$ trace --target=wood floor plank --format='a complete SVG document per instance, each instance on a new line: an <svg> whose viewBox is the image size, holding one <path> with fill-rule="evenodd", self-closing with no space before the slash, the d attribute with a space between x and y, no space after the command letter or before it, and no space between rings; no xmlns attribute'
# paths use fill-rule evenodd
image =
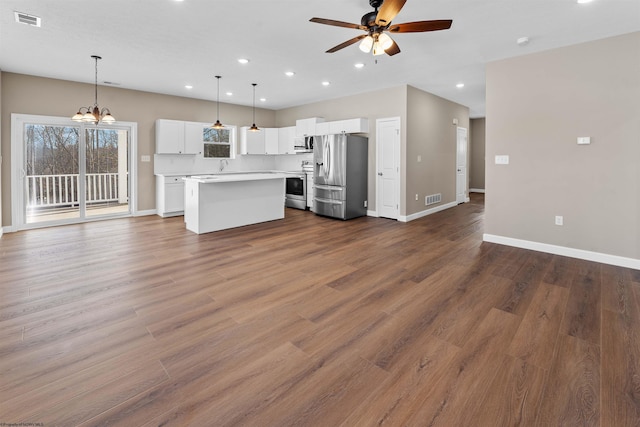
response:
<svg viewBox="0 0 640 427"><path fill-rule="evenodd" d="M603 284L602 288L603 300L602 328L601 409L601 425L632 425L629 420L637 420L640 424L640 286L632 285L632 279L629 270L611 266L603 266Z"/></svg>
<svg viewBox="0 0 640 427"><path fill-rule="evenodd" d="M541 403L537 419L537 425L567 425L596 426L600 425L600 348L592 343L572 336L561 334L559 338L558 347L545 388L545 398Z"/></svg>
<svg viewBox="0 0 640 427"><path fill-rule="evenodd" d="M539 287L508 350L509 354L537 367L547 370L550 368L553 357L559 330L565 310L569 293L568 289L553 285L542 283Z"/></svg>
<svg viewBox="0 0 640 427"><path fill-rule="evenodd" d="M0 240L0 422L36 422L63 426L206 426L211 425L284 426L470 426L553 425L636 426L640 417L640 272L632 270L483 242L484 195L472 194L470 202L406 223L371 216L341 221L290 208L282 220L200 235L186 231L182 217L147 216L7 233Z"/></svg>

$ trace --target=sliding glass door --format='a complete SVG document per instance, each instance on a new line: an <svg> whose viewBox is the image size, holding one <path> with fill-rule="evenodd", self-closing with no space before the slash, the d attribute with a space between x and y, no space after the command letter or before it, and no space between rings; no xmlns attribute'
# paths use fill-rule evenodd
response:
<svg viewBox="0 0 640 427"><path fill-rule="evenodd" d="M130 168L132 127L120 125L96 125L72 122L68 120L35 116L21 116L12 122L17 128L12 136L13 146L20 151L12 158L12 166L17 173L12 176L19 181L12 185L16 197L12 197L13 214L19 216L12 221L20 228L27 228L31 226L54 225L77 222L88 219L117 217L131 214L130 196L131 190Z"/></svg>

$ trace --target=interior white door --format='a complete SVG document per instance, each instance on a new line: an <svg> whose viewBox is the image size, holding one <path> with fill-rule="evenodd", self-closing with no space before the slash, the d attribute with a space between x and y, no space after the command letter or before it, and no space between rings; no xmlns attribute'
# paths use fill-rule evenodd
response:
<svg viewBox="0 0 640 427"><path fill-rule="evenodd" d="M458 204L463 203L467 201L468 171L467 162L468 141L467 134L467 129L462 127L457 127L457 136L456 177L456 200Z"/></svg>
<svg viewBox="0 0 640 427"><path fill-rule="evenodd" d="M377 206L378 216L393 219L398 219L399 213L400 171L400 118L376 119L377 172Z"/></svg>

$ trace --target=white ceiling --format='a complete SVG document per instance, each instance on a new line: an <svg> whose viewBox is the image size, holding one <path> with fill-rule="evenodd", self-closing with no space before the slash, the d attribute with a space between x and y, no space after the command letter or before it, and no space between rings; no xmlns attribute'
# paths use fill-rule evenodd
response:
<svg viewBox="0 0 640 427"><path fill-rule="evenodd" d="M94 64L91 55L100 55L99 82L113 82L124 88L211 100L216 100L216 75L222 75L220 101L243 105L252 105L252 83L257 83L256 96L266 98L265 102L257 101L257 106L276 110L322 100L407 84L470 107L471 118L485 115L485 64L491 61L636 31L640 31L640 0L598 0L582 5L573 0L408 0L393 23L438 19L453 19L452 29L438 32L392 35L403 52L392 57L361 53L356 44L330 55L324 51L361 33L357 30L310 23L309 18L316 17L359 23L361 16L372 9L367 0L330 0L316 1L294 0L120 0L98 1L76 0L1 0L0 5L0 67L3 71L92 83L94 78ZM14 10L42 17L42 28L36 28L14 22ZM530 37L530 43L522 48L515 41L524 36ZM236 60L241 57L250 58L250 64L240 65ZM291 78L284 75L288 69L297 74ZM353 65L358 62L366 63L359 71ZM323 79L332 82L327 88L321 85ZM465 82L464 89L455 88L458 82ZM185 89L186 84L194 85L192 90Z"/></svg>

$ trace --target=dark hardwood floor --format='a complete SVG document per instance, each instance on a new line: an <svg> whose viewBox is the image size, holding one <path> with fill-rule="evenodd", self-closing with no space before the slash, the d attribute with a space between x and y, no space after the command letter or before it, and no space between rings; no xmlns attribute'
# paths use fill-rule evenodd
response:
<svg viewBox="0 0 640 427"><path fill-rule="evenodd" d="M471 202L409 223L366 217L343 222L288 208L284 220L202 235L186 232L182 217L163 219L155 216L115 220L5 234L0 243L0 423L41 423L45 426L552 426L640 426L640 271L626 269L482 242L484 205L482 195L473 194Z"/></svg>

